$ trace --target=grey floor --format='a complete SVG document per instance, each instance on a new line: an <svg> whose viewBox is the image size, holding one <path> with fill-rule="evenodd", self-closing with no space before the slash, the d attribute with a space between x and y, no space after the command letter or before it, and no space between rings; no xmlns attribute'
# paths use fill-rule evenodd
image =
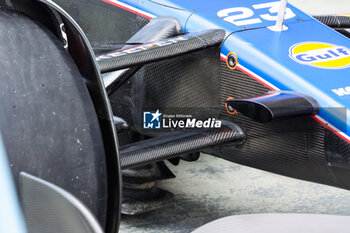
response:
<svg viewBox="0 0 350 233"><path fill-rule="evenodd" d="M123 216L120 232L136 233L141 232L190 232L194 229L210 221L230 215L260 213L316 213L327 214L350 215L350 192L345 190L318 184L293 179L235 164L203 154L199 161L193 163L183 162L177 167L168 165L178 178L164 182L160 185L176 195L176 204L174 208L163 209L156 212L138 216Z"/></svg>
<svg viewBox="0 0 350 233"><path fill-rule="evenodd" d="M350 215L350 192L327 186L293 179L242 166L206 155L202 155L199 161L193 163L183 162L177 167L168 165L178 178L161 183L162 187L173 192L176 196L176 204L174 208L170 208L139 216L123 216L121 224L120 232L124 233L153 232L190 232L194 229L208 222L225 216L241 214L278 212L279 213L312 213L346 215ZM350 13L350 0L291 0L289 2L311 14Z"/></svg>

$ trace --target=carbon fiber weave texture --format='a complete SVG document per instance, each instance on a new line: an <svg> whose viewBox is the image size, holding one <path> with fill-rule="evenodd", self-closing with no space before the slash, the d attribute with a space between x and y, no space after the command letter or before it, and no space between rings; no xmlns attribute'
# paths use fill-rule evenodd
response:
<svg viewBox="0 0 350 233"><path fill-rule="evenodd" d="M109 51L122 48L127 40L150 21L147 19L102 1L90 0L72 1L74 0L53 0L57 4L70 14L83 30L92 46L96 54L98 54Z"/></svg>
<svg viewBox="0 0 350 233"><path fill-rule="evenodd" d="M162 59L168 58L193 52L197 50L203 49L217 45L221 43L225 35L225 31L216 29L214 30L209 30L200 34L191 36L183 40L184 36L175 37L171 39L177 41L177 42L162 46L154 46L145 50L141 50L133 53L122 54L124 55L112 56L118 51L110 53L97 57L98 62L102 73L107 72L113 71L134 66L136 65L140 65L144 63L148 63ZM170 38L164 41L165 42L169 41Z"/></svg>
<svg viewBox="0 0 350 233"><path fill-rule="evenodd" d="M314 18L315 18L322 23L332 28L349 28L350 26L350 17L344 16L330 15L326 15L324 16L314 16Z"/></svg>
<svg viewBox="0 0 350 233"><path fill-rule="evenodd" d="M113 107L114 114L127 120L134 130L149 136L156 136L160 134L155 132L144 132L142 118L143 111L162 109L169 110L176 111L175 114L191 114L201 119L205 119L209 117L218 118L219 109L220 71L220 64L218 50L214 47L204 51L192 53L178 58L174 58L161 61L146 65L142 68L126 83L116 92L110 96L110 100Z"/></svg>
<svg viewBox="0 0 350 233"><path fill-rule="evenodd" d="M227 97L240 98L265 94L269 89L239 70L229 70L224 62L221 63L221 109L221 118L232 121L240 125L244 130L247 136L247 140L244 145L233 148L223 148L221 151L223 157L231 161L288 176L336 186L343 186L332 176L326 160L324 144L325 130L322 126L310 117L305 117L268 123L266 124L258 123L240 114L232 116L228 114L224 107L224 102Z"/></svg>
<svg viewBox="0 0 350 233"><path fill-rule="evenodd" d="M224 126L218 129L210 129L203 131L196 130L194 131L179 131L170 133L159 138L150 139L132 144L130 144L120 148L121 162L122 169L132 166L138 166L175 157L181 154L194 152L211 146L229 143L236 143L240 144L244 142L245 137L244 133L240 127L233 123L229 123L229 126Z"/></svg>

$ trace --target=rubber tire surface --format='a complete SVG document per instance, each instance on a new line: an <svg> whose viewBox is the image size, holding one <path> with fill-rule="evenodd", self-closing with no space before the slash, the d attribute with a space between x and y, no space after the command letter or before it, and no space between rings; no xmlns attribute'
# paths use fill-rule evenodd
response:
<svg viewBox="0 0 350 233"><path fill-rule="evenodd" d="M65 51L60 41L49 31L41 25L21 14L0 8L0 128L17 187L19 172L23 171L53 183L71 193L85 204L95 215L103 227L105 222L107 203L107 181L105 155L103 143L98 121L93 105L83 80L73 61Z"/></svg>

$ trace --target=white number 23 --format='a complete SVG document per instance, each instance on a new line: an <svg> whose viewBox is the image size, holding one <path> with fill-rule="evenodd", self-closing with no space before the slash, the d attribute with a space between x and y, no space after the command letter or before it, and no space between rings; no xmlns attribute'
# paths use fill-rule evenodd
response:
<svg viewBox="0 0 350 233"><path fill-rule="evenodd" d="M261 19L259 18L255 18L247 19L249 18L253 16L254 16L254 11L249 8L245 7L233 7L235 8L230 8L221 10L217 13L218 17L223 17L223 21L224 20L233 24L237 26L241 26L253 24L262 23ZM277 2L273 2L253 5L251 6L255 9L260 9L269 8L269 13L267 14L263 14L259 15L262 19L270 21L274 21L277 20L277 14L279 10L280 5L280 1L275 1ZM285 15L285 19L289 19L295 17L295 15L291 9L287 7ZM233 13L237 13L234 15L230 15L232 16L228 15ZM275 14L276 15L272 15L270 14Z"/></svg>

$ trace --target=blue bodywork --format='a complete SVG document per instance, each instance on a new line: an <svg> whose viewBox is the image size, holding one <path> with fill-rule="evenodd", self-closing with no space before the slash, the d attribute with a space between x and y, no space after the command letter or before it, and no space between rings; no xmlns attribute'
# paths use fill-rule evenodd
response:
<svg viewBox="0 0 350 233"><path fill-rule="evenodd" d="M148 13L150 17L162 16L158 14L177 17L182 24L184 32L191 32L203 29L220 28L227 32L227 37L222 47L221 56L224 60L229 52L233 52L238 56L239 68L247 73L272 90L285 90L303 93L313 97L317 100L321 108L319 115L315 119L341 137L350 143L350 127L349 123L350 114L346 114L350 108L350 95L339 96L331 90L345 88L350 85L350 67L343 67L330 69L301 64L290 58L290 50L295 44L313 42L341 46L350 49L350 40L289 4L284 24L289 28L283 31L274 31L269 28L274 25L278 9L279 1L260 0L232 1L222 0L218 1L156 0L129 0L119 1L109 0L112 2L123 3ZM238 14L241 19L236 19Z"/></svg>

